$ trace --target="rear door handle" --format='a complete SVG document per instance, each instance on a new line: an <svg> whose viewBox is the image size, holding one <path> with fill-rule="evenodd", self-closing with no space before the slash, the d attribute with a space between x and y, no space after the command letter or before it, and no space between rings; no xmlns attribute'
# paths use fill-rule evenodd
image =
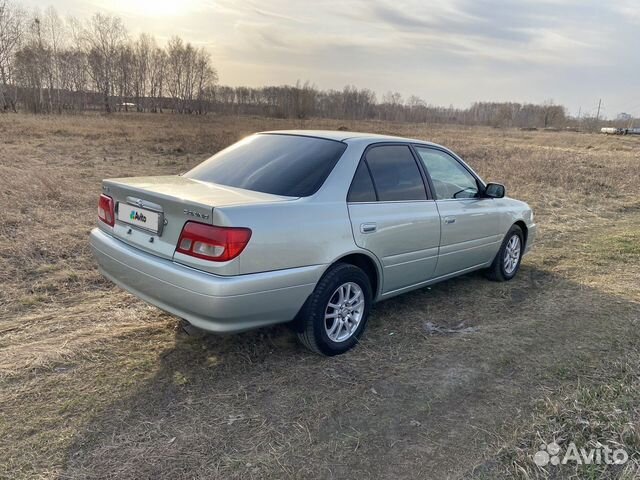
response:
<svg viewBox="0 0 640 480"><path fill-rule="evenodd" d="M456 222L456 218L451 216L446 216L448 217L444 217L444 223L447 224L452 224Z"/></svg>
<svg viewBox="0 0 640 480"><path fill-rule="evenodd" d="M361 233L365 234L366 233L372 233L376 231L377 229L377 224L375 223L364 223L360 225L360 229Z"/></svg>

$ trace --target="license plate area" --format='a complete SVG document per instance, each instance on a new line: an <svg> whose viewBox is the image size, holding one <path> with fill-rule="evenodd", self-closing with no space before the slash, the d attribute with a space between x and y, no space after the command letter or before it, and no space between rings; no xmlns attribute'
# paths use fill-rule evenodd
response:
<svg viewBox="0 0 640 480"><path fill-rule="evenodd" d="M119 221L145 231L148 232L160 235L164 221L163 214L164 213L120 202L118 205L117 218Z"/></svg>

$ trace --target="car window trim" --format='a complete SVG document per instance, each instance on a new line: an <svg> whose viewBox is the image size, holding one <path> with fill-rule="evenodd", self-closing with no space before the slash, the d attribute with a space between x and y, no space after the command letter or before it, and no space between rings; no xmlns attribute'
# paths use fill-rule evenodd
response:
<svg viewBox="0 0 640 480"><path fill-rule="evenodd" d="M267 135L276 136L283 136L298 137L309 138L328 141L333 142L340 143L348 147L348 143L345 141L321 136L313 135L298 133L271 132L258 132L253 135L260 136L269 136Z"/></svg>
<svg viewBox="0 0 640 480"><path fill-rule="evenodd" d="M370 170L368 165L366 161L359 162L353 175L351 182L347 191L347 195L346 200L348 204L351 203L355 204L366 203L374 203L379 201L378 193ZM357 173L359 170L362 163L365 167L366 171L369 176L370 181L373 188L374 195L376 199L375 201L370 201L362 202L348 200L351 192L351 189L356 178Z"/></svg>
<svg viewBox="0 0 640 480"><path fill-rule="evenodd" d="M368 172L374 192L374 194L376 198L376 202L380 202L380 197L378 191L373 175L366 159L366 158L362 161L365 166L367 172ZM355 173L354 176L355 178ZM354 202L357 203L359 202Z"/></svg>
<svg viewBox="0 0 640 480"><path fill-rule="evenodd" d="M428 145L416 143L412 143L411 146L416 157L420 159L419 163L426 175L430 186L433 192L435 192L435 188L430 174L427 169L418 152L418 148L438 151L448 155L466 170L475 180L477 182L479 197L449 199L437 199L433 198L438 202L445 201L467 201L471 200L478 201L489 197L483 197L483 192L486 187L486 185L482 179L460 158L452 152L438 146Z"/></svg>
<svg viewBox="0 0 640 480"><path fill-rule="evenodd" d="M376 193L377 201L385 203L390 202L403 202L426 201L431 200L430 192L421 169L418 158L417 159L409 142L376 142L368 145L362 157L369 171ZM379 196L375 178L372 173L366 157L369 150L379 147L383 147L386 146L406 146L412 156L420 174L426 197L425 199L390 200L381 201Z"/></svg>
<svg viewBox="0 0 640 480"><path fill-rule="evenodd" d="M418 202L435 201L435 197L431 195L432 190L421 167L421 161L414 151L410 142L400 142L386 141L384 142L380 142L370 143L365 149L359 160L347 193L347 203L359 204L366 203L401 203ZM420 174L427 199L398 200L380 200L374 176L373 175L366 159L366 155L370 149L382 146L404 146L408 147ZM376 196L376 202L348 202L348 195L356 173L361 163L364 163L367 168L373 185Z"/></svg>

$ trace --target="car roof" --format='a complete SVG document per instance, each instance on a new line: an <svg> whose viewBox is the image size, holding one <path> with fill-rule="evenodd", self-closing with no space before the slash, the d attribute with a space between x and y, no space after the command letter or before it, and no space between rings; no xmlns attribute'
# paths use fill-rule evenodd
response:
<svg viewBox="0 0 640 480"><path fill-rule="evenodd" d="M441 146L431 142L422 140L391 135L387 135L359 132L343 131L321 130L304 130L281 130L258 132L261 134L270 134L291 135L312 137L332 140L337 141L348 142L351 140L368 140L372 142L399 142L416 143L440 147Z"/></svg>

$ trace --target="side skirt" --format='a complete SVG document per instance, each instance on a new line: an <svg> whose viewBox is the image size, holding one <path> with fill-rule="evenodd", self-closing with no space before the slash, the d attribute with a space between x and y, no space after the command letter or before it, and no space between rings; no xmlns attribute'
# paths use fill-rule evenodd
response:
<svg viewBox="0 0 640 480"><path fill-rule="evenodd" d="M421 288L443 281L474 271L490 267L491 262L487 263L484 263L442 276L433 278L429 280L388 292L384 293L377 298L376 301L385 300L404 293Z"/></svg>

